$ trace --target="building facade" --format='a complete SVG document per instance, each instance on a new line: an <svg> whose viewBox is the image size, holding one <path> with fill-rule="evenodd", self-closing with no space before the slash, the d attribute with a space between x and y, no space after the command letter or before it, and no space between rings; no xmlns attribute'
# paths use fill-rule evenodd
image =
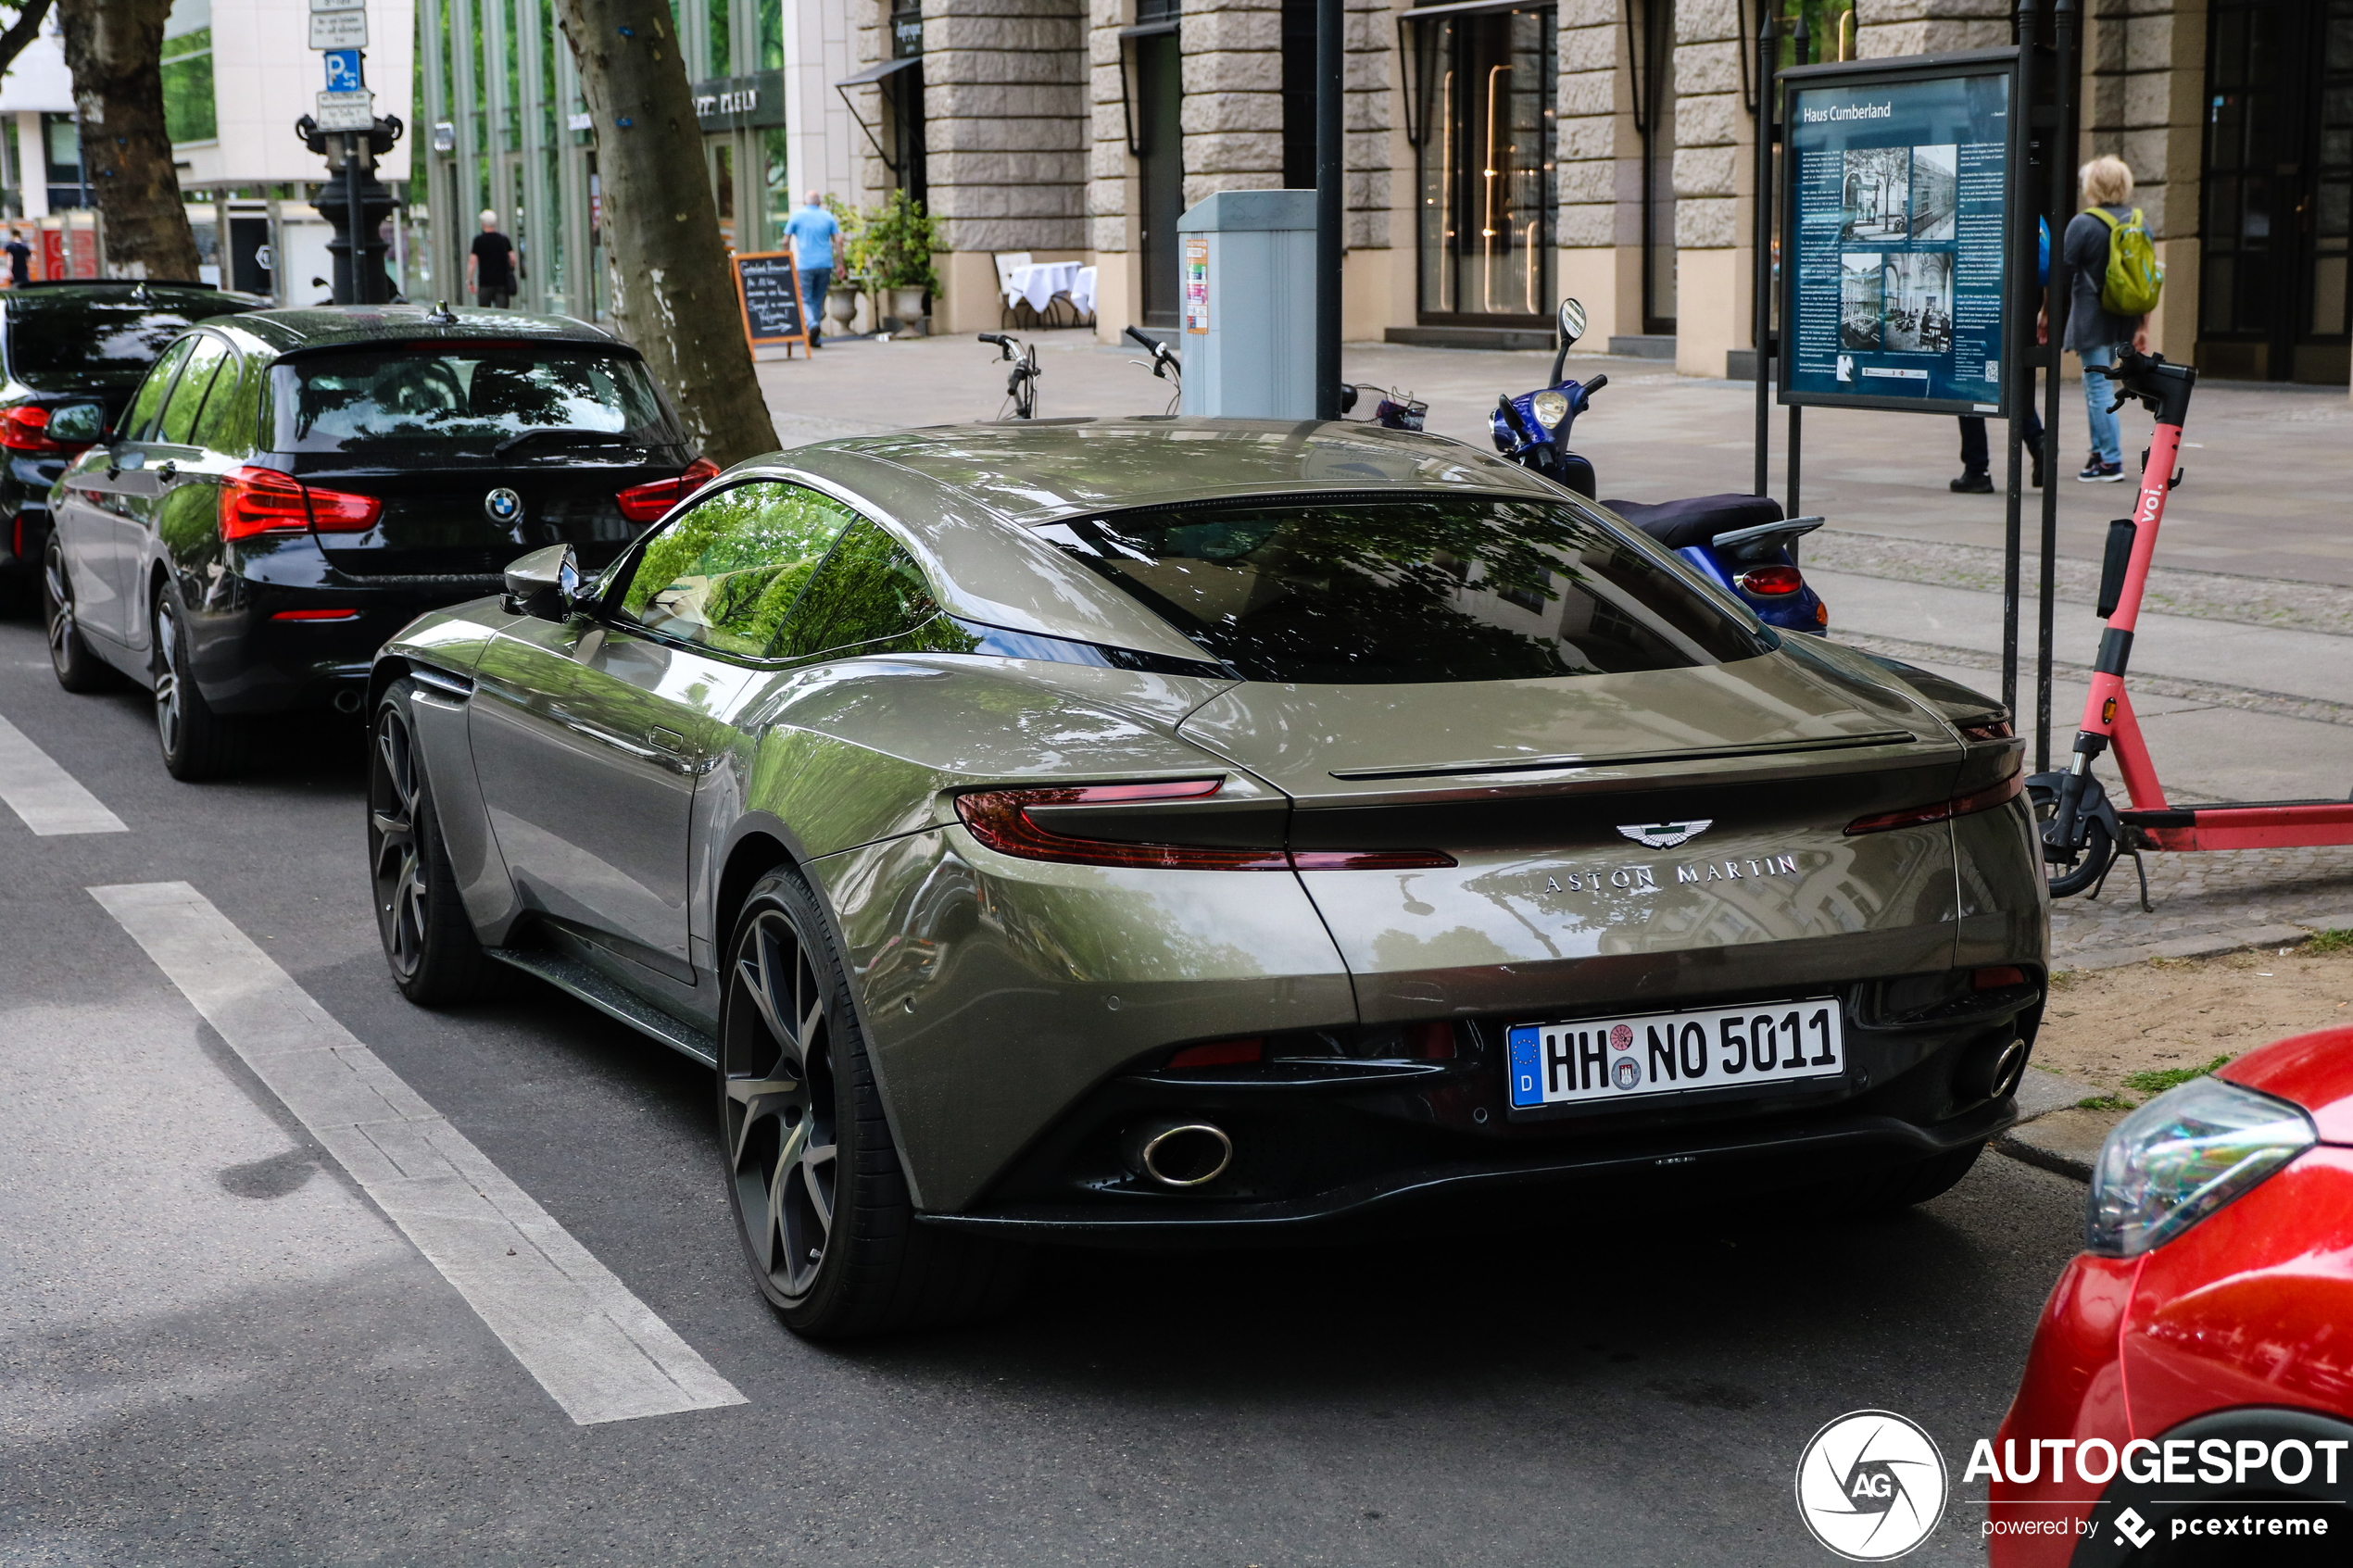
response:
<svg viewBox="0 0 2353 1568"><path fill-rule="evenodd" d="M1511 344L1541 342L1560 296L1582 298L1596 338L1714 377L1750 342L1755 0L1347 0L1345 324L1352 340ZM805 0L817 31L850 45L835 90L854 111L853 198L870 203L893 187L921 194L945 226L935 326L966 332L1000 323L992 254L1013 251L1097 265L1100 333L1176 319L1176 216L1214 190L1313 183L1313 0ZM2217 375L2346 383L2349 372L2347 236L2353 210L2353 0L2090 0L2083 12L2082 157L2115 152L2131 164L2169 282L2153 331L2160 347ZM1803 1L1812 58L1881 57L2007 44L2011 8L1994 0ZM844 173L837 130L811 124L828 144L791 155Z"/></svg>
<svg viewBox="0 0 2353 1568"><path fill-rule="evenodd" d="M2007 44L2011 6L1986 0L1347 0L1345 325L1350 339L1512 345L1542 344L1561 296L1584 300L1592 339L1714 377L1749 345L1755 34L1760 3L1783 4L1785 33L1804 16L1809 58L1883 57ZM898 189L925 201L942 225L934 330L969 332L1001 324L995 258L1009 252L1096 266L1099 332L1176 322L1178 216L1214 191L1313 183L1314 0L686 0L679 32L704 115L707 166L731 245L772 249L782 214L811 187L869 207ZM2353 207L2353 0L2085 0L2080 158L2112 151L2131 164L2168 279L2156 341L2214 375L2344 383L2353 372L2347 248ZM457 277L477 208L496 207L526 257L522 304L594 317L602 290L595 141L548 0L416 0L421 157L434 277Z"/></svg>

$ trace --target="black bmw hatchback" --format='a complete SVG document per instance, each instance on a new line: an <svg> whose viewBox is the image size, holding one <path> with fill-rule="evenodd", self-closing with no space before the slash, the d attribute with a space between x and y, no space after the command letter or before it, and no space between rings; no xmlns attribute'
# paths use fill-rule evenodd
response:
<svg viewBox="0 0 2353 1568"><path fill-rule="evenodd" d="M44 596L53 664L68 690L93 690L119 672L153 690L165 766L182 780L218 775L240 764L253 717L325 704L355 712L377 646L420 612L497 591L505 564L530 548L569 543L585 568L604 563L717 469L699 458L636 350L580 321L500 312L375 307L264 311L210 322L179 339L157 361L114 427L64 473Z"/></svg>
<svg viewBox="0 0 2353 1568"><path fill-rule="evenodd" d="M100 281L25 283L0 293L0 595L15 600L35 583L49 533L48 492L81 445L59 441L48 428L52 414L69 404L95 402L108 420L119 416L144 375L170 343L198 321L259 307L262 300L191 284Z"/></svg>

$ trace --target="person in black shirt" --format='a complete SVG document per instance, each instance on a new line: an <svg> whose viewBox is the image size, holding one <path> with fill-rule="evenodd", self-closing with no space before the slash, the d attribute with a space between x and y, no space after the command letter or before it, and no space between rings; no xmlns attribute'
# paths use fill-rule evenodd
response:
<svg viewBox="0 0 2353 1568"><path fill-rule="evenodd" d="M467 264L468 286L481 307L506 307L511 304L515 291L515 274L512 263L513 246L510 239L497 231L497 214L494 209L484 209L480 215L481 232L472 240Z"/></svg>
<svg viewBox="0 0 2353 1568"><path fill-rule="evenodd" d="M3 248L7 256L10 273L10 286L19 286L31 282L30 267L31 247L24 240L20 230L10 228L8 243Z"/></svg>

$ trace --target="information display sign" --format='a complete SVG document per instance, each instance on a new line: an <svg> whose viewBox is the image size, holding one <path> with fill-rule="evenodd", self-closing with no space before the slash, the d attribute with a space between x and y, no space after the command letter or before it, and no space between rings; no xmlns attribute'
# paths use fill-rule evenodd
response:
<svg viewBox="0 0 2353 1568"><path fill-rule="evenodd" d="M2004 366L2014 240L2011 232L2012 171L2020 156L2014 115L2017 51L2001 49L1891 61L1797 68L1786 72L1786 151L1782 173L1783 252L1779 271L1784 349L1779 361L1782 403L2008 417Z"/></svg>

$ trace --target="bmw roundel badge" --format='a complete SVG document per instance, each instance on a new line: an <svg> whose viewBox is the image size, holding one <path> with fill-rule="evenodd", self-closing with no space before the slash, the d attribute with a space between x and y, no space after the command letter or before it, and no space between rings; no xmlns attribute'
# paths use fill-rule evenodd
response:
<svg viewBox="0 0 2353 1568"><path fill-rule="evenodd" d="M521 520L523 509L523 503L519 494L511 488L502 486L492 489L485 494L483 503L484 511L492 521L503 525L510 525Z"/></svg>

